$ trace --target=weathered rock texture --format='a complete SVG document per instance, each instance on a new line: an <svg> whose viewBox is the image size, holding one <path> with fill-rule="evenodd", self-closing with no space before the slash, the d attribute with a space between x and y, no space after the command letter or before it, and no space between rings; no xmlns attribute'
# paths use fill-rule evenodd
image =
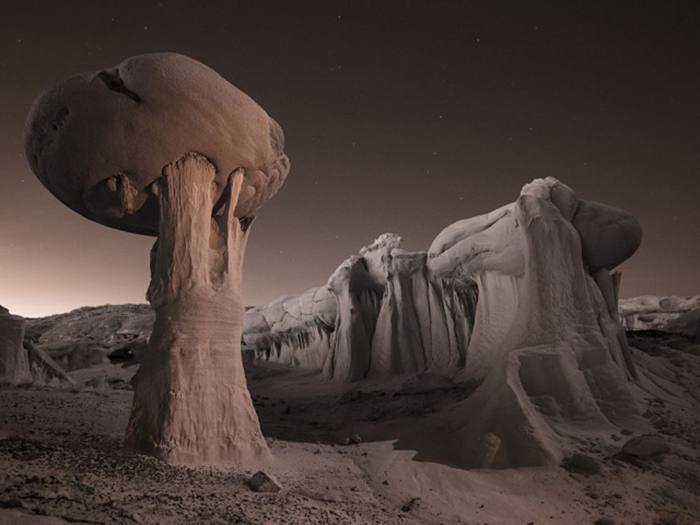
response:
<svg viewBox="0 0 700 525"><path fill-rule="evenodd" d="M616 318L617 282L607 272L641 240L641 230L629 214L613 208L580 203L573 191L554 179L543 179L524 186L517 201L494 216L451 227L439 235L429 250L430 266L435 275L457 280L473 280L480 291L474 327L463 375L485 379L480 388L457 409L470 416L452 425L446 440L460 447L460 463L472 467L507 467L558 463L568 440L615 430L615 425L634 424L638 414L627 380L635 375L624 333ZM604 239L590 244L592 250L582 256L581 223L576 218L579 209L599 209L594 221ZM592 276L585 260L597 261ZM605 226L631 224L629 229Z"/></svg>
<svg viewBox="0 0 700 525"><path fill-rule="evenodd" d="M154 313L149 304L126 304L124 305L107 305L96 307L84 307L68 312L40 318L27 319L26 337L31 339L39 346L67 344L90 341L107 348L137 340L147 339L152 331L154 319Z"/></svg>
<svg viewBox="0 0 700 525"><path fill-rule="evenodd" d="M11 315L6 308L0 307L0 384L7 384L14 385L24 383L28 383L32 381L28 356L26 351L23 346L25 330L25 319L19 316Z"/></svg>
<svg viewBox="0 0 700 525"><path fill-rule="evenodd" d="M341 381L424 372L451 374L464 367L477 301L477 289L473 282L463 283L433 278L427 265L427 253L408 253L401 248L401 238L394 234L384 234L372 244L362 249L361 254L345 261L330 278L326 285L297 296L279 299L269 305L253 308L247 312L243 340L245 348L255 350L259 358L321 370L326 377Z"/></svg>
<svg viewBox="0 0 700 525"><path fill-rule="evenodd" d="M203 157L193 154L166 167L157 187L161 203L160 234L152 253L152 275L148 298L156 313L154 330L134 381L134 403L126 435L126 444L172 462L192 464L243 463L269 454L247 388L238 346L242 331L244 311L241 301L241 270L249 223L235 218L234 211L243 180L243 170L235 171L224 194L226 201L218 211L214 210L212 188L215 172L213 166Z"/></svg>
<svg viewBox="0 0 700 525"><path fill-rule="evenodd" d="M329 379L349 380L432 371L453 376L458 371L470 378L484 378L494 360L516 347L535 341L552 340L565 328L575 332L600 316L606 319L605 330L615 332L611 337L624 339L615 318L620 275L608 273L638 248L642 231L634 218L622 210L579 199L571 189L551 178L527 184L519 200L483 216L460 221L445 229L434 241L427 253L411 253L401 249L401 238L387 233L340 265L325 286L249 310L246 316L244 347L255 350L260 358L322 370ZM615 342L610 352L624 361L627 350Z"/></svg>
<svg viewBox="0 0 700 525"><path fill-rule="evenodd" d="M0 384L15 385L33 383L45 383L57 378L61 382L73 383L73 381L57 363L48 355L40 349L36 348L32 342L25 339L26 321L23 317L10 314L8 310L0 306Z"/></svg>
<svg viewBox="0 0 700 525"><path fill-rule="evenodd" d="M71 371L82 369L107 361L107 357L112 353L123 361L132 359L144 350L153 328L155 314L149 304L137 305L107 305L99 307L83 307L67 313L57 314L43 318L27 319L25 339L27 349L30 342L33 349L49 356L64 370Z"/></svg>
<svg viewBox="0 0 700 525"><path fill-rule="evenodd" d="M693 327L692 317L700 318L700 295L689 297L667 296L642 296L620 300L619 309L620 321L627 330L657 330L674 332L683 326L680 332L689 335L695 335L699 333L697 326Z"/></svg>
<svg viewBox="0 0 700 525"><path fill-rule="evenodd" d="M433 426L448 450L455 451L457 464L468 467L506 467L559 463L569 438L614 429L614 424L635 424L638 413L627 382L636 376L623 330L617 321L616 305L619 276L608 272L636 250L641 240L641 229L634 218L621 210L579 199L571 189L552 178L535 180L523 188L517 201L483 216L457 222L438 235L427 253L409 253L401 250L399 237L387 234L341 265L325 287L248 312L243 342L262 358L293 364L314 365L328 378L344 381L427 372L483 382L476 392Z"/></svg>
<svg viewBox="0 0 700 525"><path fill-rule="evenodd" d="M181 55L168 53L134 56L112 69L73 76L43 93L31 108L26 127L26 154L36 175L55 196L79 213L106 226L159 237L152 252L149 300L157 314L154 329L135 381L134 403L125 441L127 445L173 462L195 464L244 463L269 456L243 376L240 349L243 309L240 300L241 264L252 214L279 189L290 167L283 150L284 138L280 128L255 102L203 64Z"/></svg>

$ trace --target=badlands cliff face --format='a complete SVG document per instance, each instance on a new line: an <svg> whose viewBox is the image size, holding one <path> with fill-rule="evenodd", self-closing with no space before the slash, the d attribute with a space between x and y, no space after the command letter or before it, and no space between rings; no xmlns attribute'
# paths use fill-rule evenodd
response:
<svg viewBox="0 0 700 525"><path fill-rule="evenodd" d="M513 349L585 335L603 338L599 342L626 374L624 343L618 342L620 331L616 321L618 275L608 272L635 252L642 237L637 220L622 210L579 199L573 191L554 178L536 180L524 187L518 200L491 213L454 223L438 235L427 252L410 253L401 248L401 237L387 233L343 263L324 286L248 310L243 338L245 349L254 350L258 358L320 370L327 378L344 381L423 372L484 378L492 363Z"/></svg>
<svg viewBox="0 0 700 525"><path fill-rule="evenodd" d="M609 271L634 253L641 240L641 228L634 218L622 210L577 198L575 192L554 178L538 179L523 187L517 201L488 214L455 223L439 234L426 254L402 251L400 238L388 233L343 263L323 287L248 311L243 338L244 348L255 350L257 358L316 369L326 378L345 382L428 372L482 383L474 394L420 433L423 440L428 433L452 453L454 463L464 467L510 467L549 464L560 460L574 441L589 433L611 432L618 426L632 427L641 424L629 382L636 377L624 331L617 321L618 274Z"/></svg>
<svg viewBox="0 0 700 525"><path fill-rule="evenodd" d="M324 286L293 297L283 298L266 306L254 308L247 312L243 347L256 349L259 358L321 370L326 377L346 381L428 371L449 373L464 366L476 300L476 286L444 281L430 277L426 253L410 253L401 249L401 239L393 234L384 234L377 241L343 263Z"/></svg>

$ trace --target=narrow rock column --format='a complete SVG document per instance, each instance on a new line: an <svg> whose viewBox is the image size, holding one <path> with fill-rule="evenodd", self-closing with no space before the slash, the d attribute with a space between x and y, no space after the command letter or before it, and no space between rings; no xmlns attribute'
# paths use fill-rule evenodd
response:
<svg viewBox="0 0 700 525"><path fill-rule="evenodd" d="M14 385L33 382L27 353L23 346L25 331L25 319L19 316L11 315L8 310L0 306L0 384L7 384Z"/></svg>
<svg viewBox="0 0 700 525"><path fill-rule="evenodd" d="M200 155L191 153L164 168L162 177L152 185L160 203L159 237L151 253L151 281L147 296L156 313L154 330L134 382L134 401L125 440L125 445L173 463L202 464L233 463L239 465L270 457L269 451L262 435L247 387L241 356L240 343L245 311L241 301L241 271L250 220L235 218L234 212L243 181L243 169L237 170L229 177L227 189L218 203L213 203L215 188L215 169L209 161Z"/></svg>

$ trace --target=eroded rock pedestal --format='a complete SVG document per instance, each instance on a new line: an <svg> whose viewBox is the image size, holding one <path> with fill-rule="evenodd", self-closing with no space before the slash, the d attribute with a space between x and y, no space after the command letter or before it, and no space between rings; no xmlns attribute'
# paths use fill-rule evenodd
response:
<svg viewBox="0 0 700 525"><path fill-rule="evenodd" d="M29 112L25 132L25 149L30 166L41 182L63 203L87 218L113 228L159 237L152 260L152 280L148 296L157 314L154 331L135 383L134 406L126 437L127 445L170 461L196 464L239 463L269 455L244 383L239 345L243 316L240 295L241 264L249 219L282 185L290 169L281 128L256 102L201 62L175 53L154 53L131 57L112 68L74 75L45 90L34 102Z"/></svg>
<svg viewBox="0 0 700 525"><path fill-rule="evenodd" d="M213 202L215 169L204 157L191 154L165 168L161 179L153 185L160 202L160 233L152 252L152 275L148 298L156 313L154 330L134 381L134 401L125 441L127 445L174 463L201 464L235 463L244 464L269 455L247 387L240 352L240 339L243 326L244 309L241 300L241 269L250 220L235 218L234 211L243 179L243 170L237 170L231 176L219 202Z"/></svg>

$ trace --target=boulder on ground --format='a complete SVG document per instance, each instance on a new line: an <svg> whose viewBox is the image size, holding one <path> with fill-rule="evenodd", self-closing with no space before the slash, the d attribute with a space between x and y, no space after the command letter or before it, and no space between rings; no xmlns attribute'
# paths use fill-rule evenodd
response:
<svg viewBox="0 0 700 525"><path fill-rule="evenodd" d="M281 486L277 480L272 476L262 471L257 471L247 482L248 486L255 492L278 492L281 490Z"/></svg>
<svg viewBox="0 0 700 525"><path fill-rule="evenodd" d="M646 434L647 435L638 436L631 439L624 444L621 450L622 453L631 456L642 458L647 458L670 452L671 449L666 439L658 435Z"/></svg>

